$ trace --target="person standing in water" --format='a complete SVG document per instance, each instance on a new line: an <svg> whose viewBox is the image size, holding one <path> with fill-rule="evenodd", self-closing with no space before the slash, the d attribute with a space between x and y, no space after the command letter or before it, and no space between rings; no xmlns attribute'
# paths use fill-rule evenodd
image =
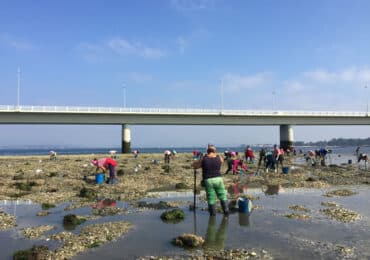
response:
<svg viewBox="0 0 370 260"><path fill-rule="evenodd" d="M216 215L216 197L220 200L221 206L225 217L229 215L227 200L227 192L225 188L223 179L221 176L221 166L223 162L223 158L216 153L216 147L213 145L208 145L207 154L199 160L193 162L193 168L195 169L202 168L202 175L205 186L208 205L208 209L211 217Z"/></svg>

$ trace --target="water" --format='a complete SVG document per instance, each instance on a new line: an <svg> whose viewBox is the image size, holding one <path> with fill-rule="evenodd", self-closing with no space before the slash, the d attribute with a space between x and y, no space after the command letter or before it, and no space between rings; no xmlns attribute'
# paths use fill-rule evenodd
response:
<svg viewBox="0 0 370 260"><path fill-rule="evenodd" d="M368 199L370 195L370 186L348 186L346 187L359 193L349 197L339 197L329 198L322 196L328 189L290 189L280 190L276 195L267 195L260 189L248 189L248 194L261 197L253 203L259 207L248 216L244 214L232 214L227 221L222 221L222 215L218 214L214 222L209 216L207 211L197 210L195 216L185 204L182 208L186 215L185 220L177 224L166 224L161 221L160 216L163 210L151 210L139 213L134 211L126 215L110 216L85 222L82 226L101 222L119 220L127 220L135 226L128 234L114 242L95 248L75 257L80 260L89 259L134 259L139 256L152 255L183 255L190 252L171 245L171 239L183 233L195 233L205 238L209 241L208 247L219 249L238 248L256 248L265 249L277 259L301 259L335 258L335 245L340 244L355 248L356 258L365 259L370 258L370 207L368 207ZM7 212L12 213L16 212L18 226L13 230L0 232L0 249L2 253L3 259L10 259L14 250L27 248L35 244L45 244L54 247L58 244L52 241L38 240L34 242L24 238L20 234L20 229L27 226L36 226L42 224L50 224L56 226L56 230L51 230L47 234L63 231L61 224L66 204L62 204L50 210L51 214L45 217L34 217L41 207L37 204L23 205L6 204L1 206ZM346 208L359 212L363 216L360 220L350 223L339 223L329 219L320 213L322 201L334 201ZM294 212L287 207L300 204L311 210L308 214L313 218L305 221L289 219L282 215ZM168 193L163 193L163 199L147 199L152 202L162 200L185 200L192 203L192 193L177 193L173 196ZM82 215L91 213L91 208L85 207L72 211L67 212ZM126 204L119 203L119 207L130 207ZM201 207L207 206L198 201ZM82 228L78 227L75 232Z"/></svg>
<svg viewBox="0 0 370 260"><path fill-rule="evenodd" d="M59 155L80 154L107 154L111 150L121 151L121 147L101 148L67 148L59 147L52 147L36 148L0 148L0 155L47 155L51 149L52 150L57 151ZM206 147L150 147L152 148L133 147L132 150L138 149L142 153L163 153L164 150L175 150L179 153L192 153L194 149L196 149L201 152L206 152ZM332 150L333 154L340 155L346 154L349 155L353 155L355 151L356 147L352 146L346 147L328 147ZM238 151L243 153L245 149L245 146L239 146L237 147L217 147L218 152L221 153L226 150ZM313 146L304 146L302 147L296 147L297 153L300 148L304 153L310 150L318 149L321 147ZM364 146L360 148L360 152L370 154L370 146ZM261 148L262 147L252 147L252 148L256 155Z"/></svg>

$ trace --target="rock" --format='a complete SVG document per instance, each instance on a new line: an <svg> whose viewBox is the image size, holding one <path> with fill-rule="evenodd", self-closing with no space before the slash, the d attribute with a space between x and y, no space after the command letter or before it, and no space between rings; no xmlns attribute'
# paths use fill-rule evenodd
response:
<svg viewBox="0 0 370 260"><path fill-rule="evenodd" d="M31 260L36 259L34 260L43 259L50 259L50 252L47 246L46 246L40 245L42 246L33 246L32 248L25 250L21 250L14 252L13 257L14 260L25 260L23 259Z"/></svg>
<svg viewBox="0 0 370 260"><path fill-rule="evenodd" d="M43 210L48 210L48 209L56 207L56 205L51 203L42 203L41 206Z"/></svg>
<svg viewBox="0 0 370 260"><path fill-rule="evenodd" d="M163 201L159 201L158 203L148 203L143 201L139 201L136 205L137 206L143 208L161 209L167 209L174 208L174 207L171 203Z"/></svg>
<svg viewBox="0 0 370 260"><path fill-rule="evenodd" d="M0 230L4 230L12 228L16 226L16 220L15 216L2 212L0 212Z"/></svg>
<svg viewBox="0 0 370 260"><path fill-rule="evenodd" d="M358 193L356 192L354 192L350 190L344 189L338 189L340 190L336 190L328 192L323 196L331 197L336 196L350 196Z"/></svg>
<svg viewBox="0 0 370 260"><path fill-rule="evenodd" d="M88 198L86 199L92 200L96 199L97 195L96 191L90 188L87 188L85 187L81 189L80 192L79 196L83 198Z"/></svg>
<svg viewBox="0 0 370 260"><path fill-rule="evenodd" d="M293 219L306 220L311 218L310 216L303 214L292 213L290 214L285 215L285 217Z"/></svg>
<svg viewBox="0 0 370 260"><path fill-rule="evenodd" d="M330 207L339 207L339 205L335 202L321 202L322 207L323 206Z"/></svg>
<svg viewBox="0 0 370 260"><path fill-rule="evenodd" d="M48 211L43 210L39 212L35 215L40 216L46 216L50 214L50 212Z"/></svg>
<svg viewBox="0 0 370 260"><path fill-rule="evenodd" d="M189 188L186 184L181 182L182 183L177 183L175 186L176 189L189 189Z"/></svg>
<svg viewBox="0 0 370 260"><path fill-rule="evenodd" d="M65 215L63 219L63 226L67 229L74 229L75 227L76 226L81 224L87 220L84 218L79 217L73 214L67 214L69 215Z"/></svg>
<svg viewBox="0 0 370 260"><path fill-rule="evenodd" d="M163 221L168 222L176 223L182 221L185 217L184 211L183 211L179 209L174 209L172 210L163 212L160 217Z"/></svg>
<svg viewBox="0 0 370 260"><path fill-rule="evenodd" d="M341 222L352 222L358 219L360 219L360 214L351 210L340 207L336 207L334 208L329 208L320 210L320 212L321 212L332 219Z"/></svg>
<svg viewBox="0 0 370 260"><path fill-rule="evenodd" d="M23 229L23 233L26 238L33 239L39 238L42 234L54 228L53 226L49 225L43 225L41 226L26 228Z"/></svg>
<svg viewBox="0 0 370 260"><path fill-rule="evenodd" d="M296 211L310 212L310 210L305 207L301 205L293 205L289 206L289 209Z"/></svg>
<svg viewBox="0 0 370 260"><path fill-rule="evenodd" d="M176 245L181 247L192 248L198 247L204 244L204 240L202 237L192 234L187 234L185 233L178 237L173 239L172 243Z"/></svg>
<svg viewBox="0 0 370 260"><path fill-rule="evenodd" d="M75 235L70 232L62 232L58 234L51 235L49 238L65 242L63 246L57 249L51 253L51 259L69 259L78 254L92 247L96 247L104 244L110 241L114 241L125 233L131 228L131 224L127 222L123 221L117 222L108 222L100 224L91 225L83 227L79 235Z"/></svg>

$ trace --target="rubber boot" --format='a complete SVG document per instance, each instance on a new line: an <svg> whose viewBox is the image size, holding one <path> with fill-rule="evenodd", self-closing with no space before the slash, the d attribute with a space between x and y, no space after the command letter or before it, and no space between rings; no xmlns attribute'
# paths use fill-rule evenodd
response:
<svg viewBox="0 0 370 260"><path fill-rule="evenodd" d="M215 205L209 204L208 207L208 211L209 209L210 216L216 216L216 209Z"/></svg>
<svg viewBox="0 0 370 260"><path fill-rule="evenodd" d="M227 217L229 214L229 212L227 200L223 201L219 201L221 202L221 206L223 211L224 216Z"/></svg>

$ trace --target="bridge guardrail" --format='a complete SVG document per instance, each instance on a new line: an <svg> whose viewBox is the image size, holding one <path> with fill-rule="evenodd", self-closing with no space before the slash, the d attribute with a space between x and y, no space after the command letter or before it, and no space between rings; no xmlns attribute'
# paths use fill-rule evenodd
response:
<svg viewBox="0 0 370 260"><path fill-rule="evenodd" d="M28 112L73 113L151 113L174 114L214 114L231 115L270 116L336 116L340 117L345 116L360 117L367 116L367 112L345 111L309 111L303 110L299 111L295 110L281 110L277 111L269 110L232 110L234 109L226 110L213 109L183 108L142 108L138 107L134 108L110 107L96 107L74 106L26 106L4 105L0 105L0 112Z"/></svg>

